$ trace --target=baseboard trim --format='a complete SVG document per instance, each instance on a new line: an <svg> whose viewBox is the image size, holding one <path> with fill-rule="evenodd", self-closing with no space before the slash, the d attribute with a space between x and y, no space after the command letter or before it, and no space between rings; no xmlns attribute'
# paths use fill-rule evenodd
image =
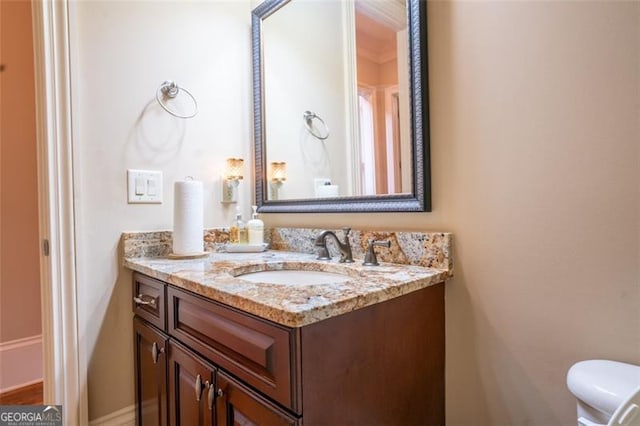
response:
<svg viewBox="0 0 640 426"><path fill-rule="evenodd" d="M5 394L25 387L37 384L43 382L42 378L31 381L22 383L21 384L5 388L0 390L0 394Z"/></svg>
<svg viewBox="0 0 640 426"><path fill-rule="evenodd" d="M5 393L32 384L43 381L43 367L42 334L0 343L0 393Z"/></svg>
<svg viewBox="0 0 640 426"><path fill-rule="evenodd" d="M0 353L5 351L18 349L27 346L40 343L42 342L42 334L38 334L40 335L36 335L24 338L17 339L0 343Z"/></svg>
<svg viewBox="0 0 640 426"><path fill-rule="evenodd" d="M90 426L135 426L135 404L111 413L105 416L90 421Z"/></svg>

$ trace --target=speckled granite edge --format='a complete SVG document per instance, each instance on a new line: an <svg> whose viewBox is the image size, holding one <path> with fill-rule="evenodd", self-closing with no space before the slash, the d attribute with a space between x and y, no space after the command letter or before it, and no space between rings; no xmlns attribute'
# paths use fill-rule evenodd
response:
<svg viewBox="0 0 640 426"><path fill-rule="evenodd" d="M318 261L313 254L282 251L271 252L246 254L236 253L211 253L206 258L189 260L171 260L164 258L132 258L124 260L124 266L173 285L288 327L299 327L307 325L401 296L445 281L448 277L446 270L407 265L385 264L375 267L365 266L360 263L339 264L336 258L331 261ZM289 270L326 271L348 276L346 281L307 284L300 282L293 285L248 281L242 278L243 273L267 270Z"/></svg>
<svg viewBox="0 0 640 426"><path fill-rule="evenodd" d="M357 259L363 259L370 239L379 240L388 240L392 243L389 249L381 247L376 248L378 261L399 264L405 264L447 270L450 277L453 275L453 253L452 249L453 237L452 233L434 233L356 230L352 229L349 235L353 256ZM271 249L278 250L311 253L315 252L314 242L316 237L323 229L304 228L274 228L270 230L271 236ZM339 254L332 239L327 239L331 255ZM342 239L343 235L343 230L332 230Z"/></svg>

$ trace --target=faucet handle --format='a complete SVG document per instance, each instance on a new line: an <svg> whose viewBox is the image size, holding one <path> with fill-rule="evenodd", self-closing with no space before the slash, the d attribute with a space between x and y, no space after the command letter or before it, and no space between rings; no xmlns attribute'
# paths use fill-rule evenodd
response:
<svg viewBox="0 0 640 426"><path fill-rule="evenodd" d="M379 266L374 248L375 246L379 246L383 247L390 248L391 244L390 240L376 240L370 239L369 242L363 265L368 266Z"/></svg>
<svg viewBox="0 0 640 426"><path fill-rule="evenodd" d="M351 228L349 227L342 227L343 232L346 240L346 238L347 238L351 230Z"/></svg>

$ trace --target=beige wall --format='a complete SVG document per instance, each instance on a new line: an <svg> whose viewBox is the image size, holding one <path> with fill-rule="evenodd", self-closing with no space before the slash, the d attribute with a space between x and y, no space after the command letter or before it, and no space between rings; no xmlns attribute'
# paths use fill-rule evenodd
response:
<svg viewBox="0 0 640 426"><path fill-rule="evenodd" d="M372 61L362 56L357 56L357 75L358 83L363 83L370 86L376 86L380 80L379 71L379 65Z"/></svg>
<svg viewBox="0 0 640 426"><path fill-rule="evenodd" d="M1 33L0 61L6 68L0 75L0 122L1 142L0 191L1 195L0 232L1 236L0 273L0 343L41 334L37 189L35 110L33 56L31 25L31 4L26 1L0 1Z"/></svg>
<svg viewBox="0 0 640 426"><path fill-rule="evenodd" d="M386 229L451 231L455 233L456 277L447 284L447 416L449 425L575 425L574 403L564 384L567 367L580 359L600 357L640 363L640 194L638 102L640 86L640 7L639 3L499 2L429 2L429 12L433 213L405 214L266 215L267 225L308 226L351 226ZM88 355L90 416L95 418L133 403L129 274L118 267L117 241L121 230L171 227L170 181L187 173L203 179L207 190L205 226L225 225L232 216L221 210L215 177L227 155L250 155L251 120L249 6L241 2L161 3L72 3L72 71L73 75L79 283L83 347ZM183 123L185 136L178 148L155 139L145 142L135 120L161 80L174 77L197 95L202 107L199 117ZM128 206L125 201L124 176L126 167L157 168L165 172L165 204L158 206ZM172 126L161 112L153 112L150 128ZM241 199L251 199L247 187Z"/></svg>
<svg viewBox="0 0 640 426"><path fill-rule="evenodd" d="M370 86L398 85L398 75L397 58L380 64L375 62L363 56L357 56L357 74L358 82Z"/></svg>
<svg viewBox="0 0 640 426"><path fill-rule="evenodd" d="M574 402L565 385L566 370L576 361L589 358L608 358L640 364L639 179L640 3L532 2L429 2L429 47L431 106L431 144L434 212L430 213L398 215L357 215L269 216L268 225L308 226L335 226L452 231L455 236L455 278L447 284L446 304L447 338L447 425L575 425Z"/></svg>
<svg viewBox="0 0 640 426"><path fill-rule="evenodd" d="M189 175L204 182L204 225L208 227L230 224L235 208L220 204L220 180L226 157L242 157L246 159L245 179L239 188L245 218L249 216L252 175L250 142L252 130L251 110L250 5L248 1L210 2L119 2L109 1L71 2L70 21L75 197L77 244L78 301L82 355L89 369L87 386L90 418L97 418L132 404L134 391L132 353L131 274L120 267L118 245L120 233L125 230L169 229L172 225L174 181ZM160 205L128 205L126 201L126 168L161 170L164 174L164 203ZM154 98L157 87L166 79L173 79L193 93L201 107L198 116L189 120L173 118L156 104Z"/></svg>
<svg viewBox="0 0 640 426"><path fill-rule="evenodd" d="M379 84L394 85L398 85L398 62L397 58L393 58L395 59L385 62L380 65L380 80Z"/></svg>

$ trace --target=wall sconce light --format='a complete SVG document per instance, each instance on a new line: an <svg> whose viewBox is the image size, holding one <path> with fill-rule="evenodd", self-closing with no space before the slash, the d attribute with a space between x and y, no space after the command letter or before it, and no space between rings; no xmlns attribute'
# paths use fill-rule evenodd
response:
<svg viewBox="0 0 640 426"><path fill-rule="evenodd" d="M226 161L226 168L224 176L222 178L222 203L237 203L237 189L239 185L239 181L243 179L243 168L244 160L241 158L228 158Z"/></svg>
<svg viewBox="0 0 640 426"><path fill-rule="evenodd" d="M282 186L284 181L286 181L286 162L270 162L271 170L271 177L270 181L271 195L271 200L279 200L279 191Z"/></svg>

